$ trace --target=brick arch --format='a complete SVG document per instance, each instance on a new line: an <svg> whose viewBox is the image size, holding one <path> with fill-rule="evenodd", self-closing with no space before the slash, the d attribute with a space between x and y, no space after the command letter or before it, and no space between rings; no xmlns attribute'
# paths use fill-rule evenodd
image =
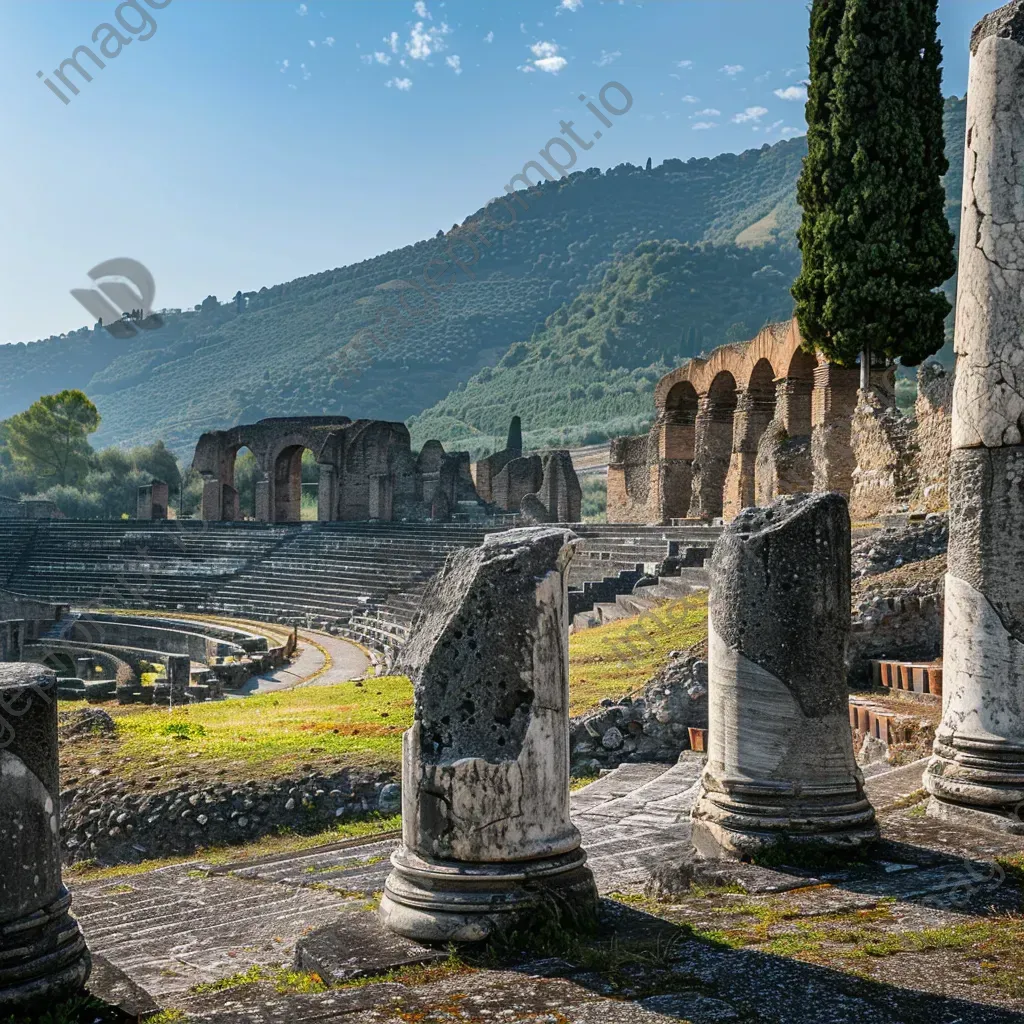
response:
<svg viewBox="0 0 1024 1024"><path fill-rule="evenodd" d="M286 448L290 452L289 459L295 459L295 448L300 449L297 458L301 464L301 449L310 449L320 463L333 435L352 424L348 417L315 417L271 418L225 430L205 432L197 443L192 466L204 479L202 518L216 520L230 520L238 518L237 495L234 486L234 465L237 452L245 446L255 455L260 475L256 487L256 518L263 521L290 521L299 518L299 502L292 493L295 471L291 463L283 464L281 457ZM279 481L283 487L279 496L275 486Z"/></svg>
<svg viewBox="0 0 1024 1024"><path fill-rule="evenodd" d="M735 415L740 393L737 381L731 370L710 359L707 366L718 369L702 394L695 433L692 494L690 517L715 518L723 515L725 487L732 452Z"/></svg>
<svg viewBox="0 0 1024 1024"><path fill-rule="evenodd" d="M724 345L717 348L705 359L693 359L672 371L660 380L655 390L655 405L659 420L665 413L669 393L681 382L689 382L700 396L707 395L715 378L722 372L728 372L734 380L739 391L746 392L756 366L764 359L769 363L776 379L785 377L796 352L800 351L803 342L795 321L767 325L749 342Z"/></svg>

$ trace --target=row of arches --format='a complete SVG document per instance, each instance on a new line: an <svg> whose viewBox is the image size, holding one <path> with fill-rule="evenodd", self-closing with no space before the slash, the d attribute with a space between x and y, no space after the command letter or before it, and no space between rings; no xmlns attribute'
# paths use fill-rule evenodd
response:
<svg viewBox="0 0 1024 1024"><path fill-rule="evenodd" d="M655 389L656 421L647 437L615 439L612 444L608 483L609 520L615 522L660 522L688 518L731 518L746 506L767 504L781 494L830 489L850 494L853 470L851 424L858 393L858 369L840 368L805 350L795 321L766 327L751 343L723 345L708 357L691 360L664 376ZM872 386L884 387L892 369L872 370Z"/></svg>
<svg viewBox="0 0 1024 1024"><path fill-rule="evenodd" d="M734 370L721 369L709 380L705 394L700 394L692 379L676 381L666 393L658 427L664 438L659 455L668 463L688 463L689 487L683 478L664 491L663 518L722 517L731 506L737 510L755 503L759 494L778 492L777 471L770 458L759 457L762 441L768 439L792 450L811 434L815 358L800 350L793 353L783 376L779 378L769 358L758 359L741 385ZM804 445L807 464L803 478L810 490L811 474L809 443Z"/></svg>
<svg viewBox="0 0 1024 1024"><path fill-rule="evenodd" d="M300 417L273 419L204 434L197 445L192 467L204 477L202 519L214 521L232 521L249 518L264 522L299 522L303 517L323 521L390 521L396 517L445 518L461 503L478 501L467 453L446 453L439 442L428 442L417 456L411 451L409 431L404 424L369 420L351 421L346 418Z"/></svg>

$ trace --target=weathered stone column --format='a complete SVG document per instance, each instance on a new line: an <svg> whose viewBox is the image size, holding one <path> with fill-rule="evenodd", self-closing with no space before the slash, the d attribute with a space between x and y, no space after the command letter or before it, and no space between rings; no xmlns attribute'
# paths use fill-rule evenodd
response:
<svg viewBox="0 0 1024 1024"><path fill-rule="evenodd" d="M1024 832L1024 556L1024 150L1024 0L1016 0L981 20L972 35L955 347L957 360L953 397L949 482L950 534L945 596L943 717L925 779L932 815Z"/></svg>
<svg viewBox="0 0 1024 1024"><path fill-rule="evenodd" d="M75 993L86 981L91 966L88 951L77 923L69 916L71 897L62 883L60 859L56 673L37 664L0 664L0 863L4 864L0 873L0 1019L13 1014L18 1020L33 1007L42 1007Z"/></svg>
<svg viewBox="0 0 1024 1024"><path fill-rule="evenodd" d="M694 460L692 466L692 490L689 518L714 518L722 516L725 484L731 458L733 431L733 406L725 404L711 395L702 395L699 399L699 404L695 422L695 437Z"/></svg>
<svg viewBox="0 0 1024 1024"><path fill-rule="evenodd" d="M220 521L222 514L222 483L216 479L204 479L201 509L201 518L205 521Z"/></svg>
<svg viewBox="0 0 1024 1024"><path fill-rule="evenodd" d="M477 941L554 893L554 904L580 913L590 910L597 895L576 828L569 819L568 624L567 578L577 538L565 529L540 527L489 535L482 547L455 552L423 597L424 612L403 652L399 666L415 683L415 721L403 741L403 844L394 855L380 910L386 927L420 941Z"/></svg>
<svg viewBox="0 0 1024 1024"><path fill-rule="evenodd" d="M709 753L693 815L693 842L705 856L752 855L784 842L827 847L853 847L877 838L874 811L864 795L862 776L855 762L848 712L844 660L850 624L850 528L846 500L840 494L785 496L766 509L747 509L724 530L712 556L709 616Z"/></svg>

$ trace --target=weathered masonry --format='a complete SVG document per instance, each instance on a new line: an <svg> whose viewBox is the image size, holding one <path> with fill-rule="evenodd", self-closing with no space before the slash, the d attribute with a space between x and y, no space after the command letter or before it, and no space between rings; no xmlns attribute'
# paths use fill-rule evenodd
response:
<svg viewBox="0 0 1024 1024"><path fill-rule="evenodd" d="M403 423L330 417L272 418L200 436L191 466L203 476L202 520L236 521L242 518L235 482L235 460L240 449L248 448L256 458L255 519L264 522L298 522L301 518L302 459L305 450L311 451L319 471L317 519L321 522L346 521L449 520L456 511L476 517L490 513L525 513L535 522L579 521L581 489L567 452L555 451L523 456L517 425L506 450L471 467L469 452L446 452L440 441L428 440L418 454L412 451L409 432ZM166 489L158 494L157 482L139 498L139 518L166 517ZM156 513L162 495L164 515Z"/></svg>
<svg viewBox="0 0 1024 1024"><path fill-rule="evenodd" d="M193 466L204 478L202 519L216 521L233 521L241 518L234 481L235 456L245 446L256 456L257 470L255 519L266 522L297 522L301 516L301 467L304 450L311 451L319 468L318 519L324 521L394 520L406 516L431 519L439 504L448 510L460 501L477 502L466 453L446 453L438 442L428 442L418 456L412 453L408 430L402 423L362 420L352 421L345 417L300 417L261 420L257 423L203 434L197 445Z"/></svg>
<svg viewBox="0 0 1024 1024"><path fill-rule="evenodd" d="M648 434L613 440L608 479L608 517L611 522L667 522L673 519L732 517L745 507L765 505L781 495L813 491L837 491L849 496L854 486L855 458L851 426L858 401L859 370L835 366L804 351L796 321L766 326L751 342L717 347L707 359L692 359L661 379L655 391L656 421ZM871 392L891 402L894 395L894 367L871 370Z"/></svg>

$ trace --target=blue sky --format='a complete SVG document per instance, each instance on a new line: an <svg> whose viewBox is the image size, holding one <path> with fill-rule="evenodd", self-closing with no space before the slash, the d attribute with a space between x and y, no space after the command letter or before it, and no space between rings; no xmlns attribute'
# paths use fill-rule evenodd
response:
<svg viewBox="0 0 1024 1024"><path fill-rule="evenodd" d="M735 152L802 132L807 22L806 0L418 0L152 0L148 25L132 7L109 0L6 0L0 8L7 57L0 67L7 158L0 169L4 245L0 270L0 342L25 341L81 327L90 319L68 292L88 285L87 270L105 259L127 256L147 264L157 281L156 307L190 307L212 292L221 298L367 258L451 227L496 194L570 120L588 138L597 122L577 97L592 99L613 79L626 87L634 101L581 159L577 168ZM968 33L995 0L941 0L946 94L966 92ZM67 68L80 93L73 96L52 74L77 46L103 44L110 55L87 83ZM71 98L66 105L36 76L40 69ZM128 45L110 36L103 23L113 24Z"/></svg>

